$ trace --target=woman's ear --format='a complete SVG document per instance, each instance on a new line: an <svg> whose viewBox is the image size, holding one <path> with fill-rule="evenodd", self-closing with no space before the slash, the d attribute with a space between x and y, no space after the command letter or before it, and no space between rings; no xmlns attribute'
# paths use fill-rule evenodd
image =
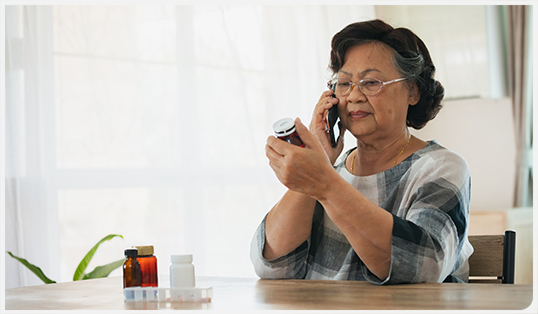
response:
<svg viewBox="0 0 538 314"><path fill-rule="evenodd" d="M408 101L411 106L413 106L417 104L419 102L420 98L420 92L417 85L412 83L409 89L409 96Z"/></svg>

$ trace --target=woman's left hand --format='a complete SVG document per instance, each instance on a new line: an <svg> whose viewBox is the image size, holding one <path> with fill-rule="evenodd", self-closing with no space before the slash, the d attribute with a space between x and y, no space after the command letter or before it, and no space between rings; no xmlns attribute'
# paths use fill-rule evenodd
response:
<svg viewBox="0 0 538 314"><path fill-rule="evenodd" d="M324 149L317 139L301 122L298 117L295 121L296 130L299 136L305 145L305 147L301 147L290 144L273 136L268 137L266 148L266 155L270 161L270 165L279 180L287 187L291 190L305 194L319 200L328 189L330 177L336 173Z"/></svg>

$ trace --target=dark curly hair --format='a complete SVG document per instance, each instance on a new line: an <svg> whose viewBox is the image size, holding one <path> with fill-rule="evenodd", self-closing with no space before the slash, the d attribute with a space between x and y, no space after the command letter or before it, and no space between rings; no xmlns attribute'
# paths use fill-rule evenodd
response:
<svg viewBox="0 0 538 314"><path fill-rule="evenodd" d="M444 96L444 87L434 78L435 68L428 51L423 41L410 30L406 28L394 28L380 19L354 23L347 26L332 38L329 69L335 74L339 72L345 61L345 56L348 49L355 46L371 42L381 42L388 46L392 52L393 57L392 62L396 70L409 82L416 84L420 93L420 99L416 105L408 107L407 120L407 125L416 129L422 129L426 123L434 118L442 107L441 102Z"/></svg>

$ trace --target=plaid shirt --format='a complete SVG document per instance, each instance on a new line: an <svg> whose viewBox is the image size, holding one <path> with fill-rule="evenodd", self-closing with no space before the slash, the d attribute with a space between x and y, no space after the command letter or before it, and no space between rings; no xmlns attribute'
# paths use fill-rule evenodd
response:
<svg viewBox="0 0 538 314"><path fill-rule="evenodd" d="M262 255L265 239L265 217L259 226L252 240L250 257L256 272L260 278L274 278L352 280L367 280L376 284L414 283L421 282L468 282L468 257L472 254L473 249L467 238L470 197L470 173L466 161L459 155L443 147L433 140L424 148L416 152L394 167L375 175L360 177L350 174L345 167L345 160L352 150L342 155L336 163L335 168L344 179L355 187L371 201L393 214L393 225L391 245L391 264L389 276L385 280L381 280L368 270L340 230L330 219L318 201L314 212L312 230L309 239L287 255L271 260L266 260Z"/></svg>

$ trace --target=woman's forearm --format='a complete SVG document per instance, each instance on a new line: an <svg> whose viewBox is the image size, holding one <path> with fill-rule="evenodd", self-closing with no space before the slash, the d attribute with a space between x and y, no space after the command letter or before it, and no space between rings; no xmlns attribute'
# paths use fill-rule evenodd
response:
<svg viewBox="0 0 538 314"><path fill-rule="evenodd" d="M265 244L263 252L264 259L271 260L287 254L291 252L309 238L311 231L313 215L316 201L307 195L289 190L283 197L271 210L268 214L265 221Z"/></svg>
<svg viewBox="0 0 538 314"><path fill-rule="evenodd" d="M319 201L323 206L327 214L343 233L357 254L369 270L379 278L383 280L387 278L390 272L391 254L391 247L393 219L391 214L369 200L357 190L340 177L333 181L333 187L327 191Z"/></svg>

